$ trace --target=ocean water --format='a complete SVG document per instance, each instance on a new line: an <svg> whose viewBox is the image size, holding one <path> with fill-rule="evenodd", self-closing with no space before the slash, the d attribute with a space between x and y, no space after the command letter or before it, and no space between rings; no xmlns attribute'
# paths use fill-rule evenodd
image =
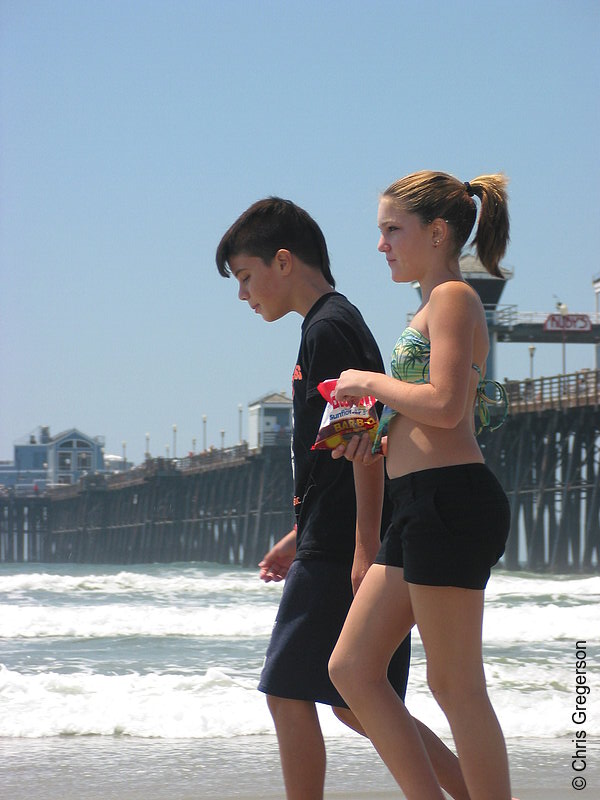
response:
<svg viewBox="0 0 600 800"><path fill-rule="evenodd" d="M94 778L94 760L111 757L114 774L135 765L136 786L143 786L155 757L179 764L177 779L196 789L173 794L174 776L164 788L170 798L242 796L242 764L269 755L272 772L277 773L276 744L264 696L255 689L283 586L259 582L256 571L203 564L133 566L31 565L0 565L0 753L0 781L17 800L24 777L40 774L37 797L85 798L97 796L77 788L64 792L65 781L87 774L86 787L98 785L98 797L111 798L108 776ZM538 753L551 752L560 742L566 771L576 730L584 728L590 747L600 736L598 637L600 630L600 576L555 577L497 571L488 585L484 632L484 653L489 689L511 751L516 752L535 739ZM410 710L446 739L450 737L449 726L426 687L424 653L415 634L407 701ZM348 755L366 744L335 719L327 708L320 712L324 732L333 749ZM156 780L138 796L162 798ZM576 661L585 661L585 682L576 683ZM57 794L51 794L53 763L58 771ZM573 713L584 708L585 724L574 724ZM114 797L137 796L115 785ZM578 685L589 689L582 707ZM372 779L381 786L381 772ZM46 784L39 764L45 765Z"/></svg>

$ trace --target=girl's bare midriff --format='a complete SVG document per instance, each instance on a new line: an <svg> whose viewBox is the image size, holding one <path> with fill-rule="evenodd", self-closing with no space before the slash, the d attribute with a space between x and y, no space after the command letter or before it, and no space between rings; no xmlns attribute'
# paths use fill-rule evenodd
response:
<svg viewBox="0 0 600 800"><path fill-rule="evenodd" d="M483 463L484 459L476 439L474 429L473 402L471 402L465 415L456 428L450 429L424 425L399 414L391 421L388 436L386 467L389 478L394 478L426 469L469 463ZM473 383L473 397L478 378L474 374Z"/></svg>

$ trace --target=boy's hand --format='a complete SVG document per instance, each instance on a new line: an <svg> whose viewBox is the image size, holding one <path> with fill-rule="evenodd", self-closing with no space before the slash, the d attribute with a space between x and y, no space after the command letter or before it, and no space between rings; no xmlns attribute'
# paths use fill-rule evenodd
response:
<svg viewBox="0 0 600 800"><path fill-rule="evenodd" d="M285 578L294 559L296 552L296 531L294 529L273 546L271 550L267 552L259 564L260 571L259 576L264 582L278 582Z"/></svg>

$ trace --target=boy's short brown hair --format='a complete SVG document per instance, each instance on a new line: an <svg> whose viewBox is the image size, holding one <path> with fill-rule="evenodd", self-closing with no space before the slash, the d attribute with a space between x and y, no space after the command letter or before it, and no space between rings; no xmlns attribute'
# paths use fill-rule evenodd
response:
<svg viewBox="0 0 600 800"><path fill-rule="evenodd" d="M229 277L231 273L229 262L230 258L243 253L249 256L260 257L266 264L270 264L279 249L286 249L309 266L319 269L331 287L335 288L335 281L331 273L329 256L324 236L320 228L312 217L304 210L290 201L277 197L271 197L256 202L245 211L231 226L222 237L216 252L216 262L219 273L224 277Z"/></svg>

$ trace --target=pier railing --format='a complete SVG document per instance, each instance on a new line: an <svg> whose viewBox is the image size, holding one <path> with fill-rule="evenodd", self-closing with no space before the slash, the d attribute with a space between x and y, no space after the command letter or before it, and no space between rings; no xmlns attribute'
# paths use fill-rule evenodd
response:
<svg viewBox="0 0 600 800"><path fill-rule="evenodd" d="M581 370L576 373L518 381L505 380L504 384L509 400L511 414L560 410L586 406L593 406L598 407L600 403L600 370Z"/></svg>
<svg viewBox="0 0 600 800"><path fill-rule="evenodd" d="M158 477L167 477L182 474L190 474L230 467L244 463L250 455L255 455L256 451L250 451L246 442L229 448L218 449L214 448L179 459L155 458L147 458L145 462L125 472L97 473L84 476L77 485L49 485L46 492L55 499L65 499L76 496L83 491L96 490L114 490L135 486Z"/></svg>
<svg viewBox="0 0 600 800"><path fill-rule="evenodd" d="M486 311L486 315L491 322L500 326L513 327L517 325L537 325L542 326L547 320L550 314L548 311L536 312L521 312L516 304L492 305L486 304L484 307ZM586 315L589 319L592 325L600 325L600 312L586 312Z"/></svg>

